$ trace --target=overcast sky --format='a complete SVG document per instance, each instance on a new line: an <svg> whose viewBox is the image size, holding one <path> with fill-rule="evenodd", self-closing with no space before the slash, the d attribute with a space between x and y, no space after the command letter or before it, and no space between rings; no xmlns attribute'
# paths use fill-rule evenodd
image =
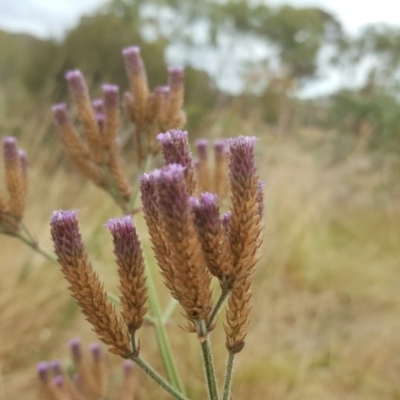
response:
<svg viewBox="0 0 400 400"><path fill-rule="evenodd" d="M0 29L9 31L30 33L41 38L52 37L61 37L66 30L74 26L82 15L94 11L107 0L0 0ZM332 13L341 21L347 31L354 34L362 26L369 23L386 23L400 25L400 0L394 0L280 0L265 0L269 5L276 5L289 4L295 6L317 6L323 8ZM324 78L306 87L300 95L307 97L328 93L334 91L343 84L343 78L339 72L324 68ZM237 69L229 68L218 74L210 68L206 68L198 62L197 67L204 68L216 78L221 88L234 91L240 90L240 81ZM212 64L210 58L206 56L208 67ZM221 60L216 58L214 63L221 64ZM233 88L232 83L236 83L237 89ZM202 1L200 0L186 0L190 1ZM204 60L204 54L200 58ZM250 52L254 55L254 51Z"/></svg>
<svg viewBox="0 0 400 400"><path fill-rule="evenodd" d="M92 11L102 4L104 0L0 0L0 28L16 32L28 32L41 37L60 36L64 30L74 25L82 14ZM297 6L318 6L326 9L337 15L344 25L350 32L354 32L361 26L367 23L383 22L400 25L400 0L394 0L290 0L286 1L280 0L268 0L269 4L280 5L286 3ZM200 0L187 0L191 1L202 1Z"/></svg>

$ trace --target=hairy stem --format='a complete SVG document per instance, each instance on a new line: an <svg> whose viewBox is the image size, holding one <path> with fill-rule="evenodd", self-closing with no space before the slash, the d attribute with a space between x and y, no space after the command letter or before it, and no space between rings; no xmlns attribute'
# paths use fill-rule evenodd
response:
<svg viewBox="0 0 400 400"><path fill-rule="evenodd" d="M165 324L168 322L172 315L176 307L179 303L175 299L171 299L169 303L164 311L162 318L163 323Z"/></svg>
<svg viewBox="0 0 400 400"><path fill-rule="evenodd" d="M208 395L209 400L219 400L215 374L212 354L210 340L205 319L198 322L198 334L200 338L202 354L206 380L207 383Z"/></svg>
<svg viewBox="0 0 400 400"><path fill-rule="evenodd" d="M15 237L19 239L30 247L35 251L40 254L53 263L58 265L58 261L57 260L54 256L47 252L39 246L39 244L33 239L32 235L29 234L29 238L26 237L20 233L15 233L17 234L8 234ZM116 305L120 304L119 298L115 295L111 293L107 293L107 297L109 301ZM25 227L25 231L28 232L28 231ZM6 233L7 235L7 232L0 232L1 233ZM152 320L149 321L152 322Z"/></svg>
<svg viewBox="0 0 400 400"><path fill-rule="evenodd" d="M207 330L209 331L212 327L222 307L229 295L231 291L232 290L227 289L223 289L211 313L208 321L207 322Z"/></svg>
<svg viewBox="0 0 400 400"><path fill-rule="evenodd" d="M224 383L223 392L223 396L222 400L230 400L231 387L232 383L233 368L235 355L231 350L228 354L228 357L226 369Z"/></svg>
<svg viewBox="0 0 400 400"><path fill-rule="evenodd" d="M27 237L19 233L12 235L19 239L34 250L35 251L40 254L53 263L57 263L57 261L55 257L43 249L39 246L38 242L33 239Z"/></svg>
<svg viewBox="0 0 400 400"><path fill-rule="evenodd" d="M156 371L146 362L138 355L136 357L134 354L131 358L140 368L160 386L170 394L176 399L181 400L188 400L180 391L173 387Z"/></svg>
<svg viewBox="0 0 400 400"><path fill-rule="evenodd" d="M156 292L156 289L149 266L146 262L146 273L148 289L149 303L150 310L153 318L153 322L156 332L156 336L161 357L170 382L173 387L181 392L184 392L182 384L175 364L170 346L164 324Z"/></svg>

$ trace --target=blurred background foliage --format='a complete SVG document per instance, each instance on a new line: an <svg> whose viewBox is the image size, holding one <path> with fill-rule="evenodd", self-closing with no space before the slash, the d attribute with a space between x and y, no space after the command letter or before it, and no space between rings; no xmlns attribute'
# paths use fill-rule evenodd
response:
<svg viewBox="0 0 400 400"><path fill-rule="evenodd" d="M355 37L348 36L335 16L324 10L314 7L297 8L285 5L279 7L243 0L216 1L210 0L199 2L180 0L112 0L104 5L93 15L82 17L78 24L58 40L40 40L30 36L0 32L1 53L4 61L0 65L0 90L1 130L10 134L21 134L21 114L27 117L43 109L42 102L66 101L67 92L64 75L68 69L77 68L83 70L91 85L94 95L98 94L101 82L113 82L126 89L127 82L120 52L123 47L133 44L140 45L152 88L166 81L166 65L186 63L186 109L188 116L188 129L195 135L215 121L216 115L233 109L244 118L254 118L275 130L278 135L288 135L300 126L335 126L340 132L357 137L368 137L370 149L393 149L398 147L400 55L400 28L389 26L368 26ZM330 68L362 82L358 87L344 85L331 95L309 101L298 96L302 89L322 77L326 68ZM204 67L208 60L198 61L204 53L199 53L199 48L226 54L227 63L235 63L240 71L240 88L221 87L218 74L224 74L224 70L214 73ZM255 50L264 49L263 55L251 61L242 59L229 52L235 47L254 46ZM174 63L173 55L181 53L185 55Z"/></svg>

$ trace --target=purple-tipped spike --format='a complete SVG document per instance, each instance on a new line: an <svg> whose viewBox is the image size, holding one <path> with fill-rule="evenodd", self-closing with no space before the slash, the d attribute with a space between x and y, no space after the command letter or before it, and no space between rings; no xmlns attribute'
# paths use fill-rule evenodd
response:
<svg viewBox="0 0 400 400"><path fill-rule="evenodd" d="M198 154L200 160L205 160L207 159L208 141L209 140L204 139L200 139L195 142L195 146L197 150Z"/></svg>
<svg viewBox="0 0 400 400"><path fill-rule="evenodd" d="M56 121L58 125L64 125L68 123L67 105L64 103L59 103L52 106L52 110Z"/></svg>
<svg viewBox="0 0 400 400"><path fill-rule="evenodd" d="M105 115L103 114L96 114L96 116L95 117L99 127L101 133L102 129L103 130L105 122Z"/></svg>
<svg viewBox="0 0 400 400"><path fill-rule="evenodd" d="M179 164L189 169L192 165L192 158L190 152L188 138L188 131L173 130L167 131L169 132L157 134L157 139L160 141L164 160L166 164Z"/></svg>
<svg viewBox="0 0 400 400"><path fill-rule="evenodd" d="M77 362L81 361L82 357L82 352L81 343L80 339L76 338L74 338L69 341L69 343L70 347L72 356L74 361Z"/></svg>
<svg viewBox="0 0 400 400"><path fill-rule="evenodd" d="M154 172L150 173L146 173L142 175L140 179L141 181L140 188L142 205L144 210L146 214L155 215L158 213L157 193L155 176ZM155 173L158 174L158 172Z"/></svg>
<svg viewBox="0 0 400 400"><path fill-rule="evenodd" d="M54 385L60 388L62 388L64 381L64 379L62 375L57 375L57 376L53 378L53 381Z"/></svg>
<svg viewBox="0 0 400 400"><path fill-rule="evenodd" d="M225 230L227 230L229 226L232 215L231 211L227 211L227 212L223 214L222 219L222 223Z"/></svg>
<svg viewBox="0 0 400 400"><path fill-rule="evenodd" d="M168 69L169 77L169 86L172 88L178 87L182 86L183 83L184 71L183 67L171 67Z"/></svg>
<svg viewBox="0 0 400 400"><path fill-rule="evenodd" d="M200 195L200 198L191 198L191 203L195 218L196 226L200 229L209 232L216 233L221 225L221 222L219 216L219 209L217 201L217 195L215 194L206 192Z"/></svg>
<svg viewBox="0 0 400 400"><path fill-rule="evenodd" d="M104 114L104 104L103 99L97 98L99 99L94 99L92 102L92 106L96 114Z"/></svg>
<svg viewBox="0 0 400 400"><path fill-rule="evenodd" d="M49 364L46 362L41 362L37 364L37 372L40 379L43 383L46 383L48 381L49 375L48 377Z"/></svg>
<svg viewBox="0 0 400 400"><path fill-rule="evenodd" d="M140 54L140 48L137 46L131 46L124 49L123 49L122 53L124 58L126 70L130 73L135 74L140 74L144 72L144 66L143 61Z"/></svg>
<svg viewBox="0 0 400 400"><path fill-rule="evenodd" d="M127 377L131 375L133 370L134 363L132 361L128 360L126 360L123 365L124 373L125 376Z"/></svg>
<svg viewBox="0 0 400 400"><path fill-rule="evenodd" d="M72 380L77 388L81 390L82 388L82 381L80 376L79 373L74 373L72 376Z"/></svg>
<svg viewBox="0 0 400 400"><path fill-rule="evenodd" d="M156 95L160 95L164 97L164 98L168 98L168 97L170 93L170 87L166 85L162 86L160 86L156 88L154 92Z"/></svg>
<svg viewBox="0 0 400 400"><path fill-rule="evenodd" d="M71 258L80 259L85 255L85 251L82 239L79 231L77 215L77 211L53 211L50 224L51 226L51 234L56 254L59 259L64 260L71 260ZM75 342L79 341L77 338Z"/></svg>
<svg viewBox="0 0 400 400"><path fill-rule="evenodd" d="M19 159L18 145L17 140L15 137L8 136L3 139L3 152L5 160L14 160Z"/></svg>
<svg viewBox="0 0 400 400"><path fill-rule="evenodd" d="M27 171L28 163L27 159L27 155L26 151L22 150L19 150L18 153L21 163L23 171L25 172Z"/></svg>
<svg viewBox="0 0 400 400"><path fill-rule="evenodd" d="M114 252L117 258L117 259L124 260L128 264L134 264L133 260L136 260L141 254L141 244L135 228L133 224L132 216L128 215L121 218L110 219L106 225L113 237L114 248Z"/></svg>
<svg viewBox="0 0 400 400"><path fill-rule="evenodd" d="M65 77L68 83L70 89L73 93L80 94L84 94L88 91L85 80L81 71L77 69L73 70L71 70L66 73Z"/></svg>
<svg viewBox="0 0 400 400"><path fill-rule="evenodd" d="M60 361L61 360L53 360L50 364L50 366L56 376L61 375L63 374L62 365Z"/></svg>
<svg viewBox="0 0 400 400"><path fill-rule="evenodd" d="M222 159L224 157L226 150L226 141L224 140L218 139L216 140L215 140L213 144L214 148L215 158L218 160Z"/></svg>
<svg viewBox="0 0 400 400"><path fill-rule="evenodd" d="M189 197L185 183L184 172L184 166L177 164L171 164L155 172L154 175L156 182L160 211L165 215L167 215L172 218L181 216L188 209L189 203Z"/></svg>
<svg viewBox="0 0 400 400"><path fill-rule="evenodd" d="M96 363L100 362L100 361L102 357L102 351L101 347L99 343L92 343L90 346L90 350L92 354L93 359Z"/></svg>
<svg viewBox="0 0 400 400"><path fill-rule="evenodd" d="M229 166L231 179L243 181L254 177L256 173L255 156L255 147L256 137L248 136L240 136L234 139L229 139Z"/></svg>
<svg viewBox="0 0 400 400"><path fill-rule="evenodd" d="M104 99L104 105L105 109L114 109L118 107L119 93L119 88L117 85L107 84L103 84L102 87Z"/></svg>

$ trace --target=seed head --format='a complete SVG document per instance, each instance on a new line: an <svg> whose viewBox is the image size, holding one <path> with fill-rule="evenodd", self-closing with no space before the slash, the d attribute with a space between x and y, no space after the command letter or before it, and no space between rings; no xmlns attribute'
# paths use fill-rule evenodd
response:
<svg viewBox="0 0 400 400"><path fill-rule="evenodd" d="M145 285L144 266L144 260L140 241L133 223L131 216L125 216L121 218L110 219L107 226L113 236L114 252L119 267L118 271L120 279L121 301L123 311L122 315L130 333L133 334L142 326L144 316L147 311L146 303L147 299L147 289Z"/></svg>

